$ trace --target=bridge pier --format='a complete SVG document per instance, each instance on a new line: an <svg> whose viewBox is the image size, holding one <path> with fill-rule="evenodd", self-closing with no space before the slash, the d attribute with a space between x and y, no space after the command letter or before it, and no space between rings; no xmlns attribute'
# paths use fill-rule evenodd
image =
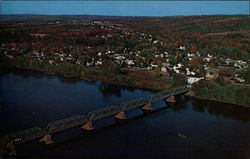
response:
<svg viewBox="0 0 250 159"><path fill-rule="evenodd" d="M171 103L175 103L176 101L174 96L172 96L168 98L164 101Z"/></svg>
<svg viewBox="0 0 250 159"><path fill-rule="evenodd" d="M195 95L194 91L189 91L183 95L186 95L184 96L194 97Z"/></svg>
<svg viewBox="0 0 250 159"><path fill-rule="evenodd" d="M149 103L141 107L141 110L145 113L151 112L153 109L151 103Z"/></svg>
<svg viewBox="0 0 250 159"><path fill-rule="evenodd" d="M12 142L14 141L9 141L11 142L1 142L0 145L0 154L17 155L16 154L16 147L14 143Z"/></svg>
<svg viewBox="0 0 250 159"><path fill-rule="evenodd" d="M88 131L93 130L95 128L92 126L92 122L88 122L84 124L81 128Z"/></svg>
<svg viewBox="0 0 250 159"><path fill-rule="evenodd" d="M46 135L38 141L41 142L45 142L47 144L52 144L54 142L51 138L51 136L52 135L48 134Z"/></svg>
<svg viewBox="0 0 250 159"><path fill-rule="evenodd" d="M121 112L120 112L114 116L116 119L125 120L126 118L125 112L123 111Z"/></svg>

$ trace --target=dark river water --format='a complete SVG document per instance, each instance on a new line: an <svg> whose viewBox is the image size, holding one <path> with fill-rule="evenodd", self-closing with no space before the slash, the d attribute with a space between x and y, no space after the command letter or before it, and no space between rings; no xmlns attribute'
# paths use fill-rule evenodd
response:
<svg viewBox="0 0 250 159"><path fill-rule="evenodd" d="M17 145L17 153L21 156L39 156L42 158L54 157L61 158L72 158L76 157L83 158L127 158L133 156L147 158L187 158L250 159L250 108L216 102L198 100L182 96L178 102L171 106L162 100L152 103L154 110L151 114L144 114L139 108L125 112L128 119L124 122L117 123L112 117L101 119L93 122L95 129L89 132L84 131L77 127L66 130L52 135L55 144L47 145L40 143L36 140ZM99 82L89 82L77 79L52 76L26 71L1 71L0 108L0 135L2 135L32 127L37 126L44 128L50 122L79 114L86 114L92 110L122 103L140 97L156 93L151 91L107 84ZM184 134L188 138L183 138L177 135L177 133Z"/></svg>

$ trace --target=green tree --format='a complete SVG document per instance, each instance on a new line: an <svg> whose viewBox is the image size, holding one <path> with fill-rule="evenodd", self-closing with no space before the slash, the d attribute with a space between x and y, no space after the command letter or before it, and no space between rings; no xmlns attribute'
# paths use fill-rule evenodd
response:
<svg viewBox="0 0 250 159"><path fill-rule="evenodd" d="M185 76L184 75L175 73L175 75L174 73L172 78L173 82L172 83L173 87L177 86L186 85L187 84L187 80Z"/></svg>
<svg viewBox="0 0 250 159"><path fill-rule="evenodd" d="M231 77L235 75L235 69L232 67L223 67L225 68L221 68L219 74L221 76L226 76Z"/></svg>
<svg viewBox="0 0 250 159"><path fill-rule="evenodd" d="M250 66L249 64L247 71L245 73L245 77L246 83L250 84Z"/></svg>

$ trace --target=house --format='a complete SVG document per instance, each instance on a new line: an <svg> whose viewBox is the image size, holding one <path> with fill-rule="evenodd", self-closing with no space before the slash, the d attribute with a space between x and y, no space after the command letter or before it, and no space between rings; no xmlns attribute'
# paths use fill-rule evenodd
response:
<svg viewBox="0 0 250 159"><path fill-rule="evenodd" d="M76 60L75 64L80 65L82 63L78 60Z"/></svg>
<svg viewBox="0 0 250 159"><path fill-rule="evenodd" d="M168 55L169 57L168 52L164 52L165 56L168 57Z"/></svg>
<svg viewBox="0 0 250 159"><path fill-rule="evenodd" d="M161 72L167 72L167 68L165 67L161 67Z"/></svg>
<svg viewBox="0 0 250 159"><path fill-rule="evenodd" d="M149 70L152 70L152 67L149 66L145 69Z"/></svg>
<svg viewBox="0 0 250 159"><path fill-rule="evenodd" d="M230 65L231 63L234 64L234 60L233 60L229 58L227 58L226 60L225 58L225 63L226 65Z"/></svg>
<svg viewBox="0 0 250 159"><path fill-rule="evenodd" d="M123 56L119 56L119 54L117 54L114 58L117 60L124 60L126 58Z"/></svg>
<svg viewBox="0 0 250 159"><path fill-rule="evenodd" d="M242 77L234 77L235 80L240 83L244 83L245 81L246 80Z"/></svg>
<svg viewBox="0 0 250 159"><path fill-rule="evenodd" d="M53 60L49 60L49 63L52 64L55 62Z"/></svg>
<svg viewBox="0 0 250 159"><path fill-rule="evenodd" d="M234 79L235 81L240 83L244 83L245 81L244 77L239 76L239 74L235 74Z"/></svg>
<svg viewBox="0 0 250 159"><path fill-rule="evenodd" d="M155 44L159 42L159 40L154 40L153 43Z"/></svg>
<svg viewBox="0 0 250 159"><path fill-rule="evenodd" d="M179 49L182 50L186 50L185 46L180 46Z"/></svg>
<svg viewBox="0 0 250 159"><path fill-rule="evenodd" d="M101 60L96 62L95 63L96 66L101 65L102 65L102 61Z"/></svg>
<svg viewBox="0 0 250 159"><path fill-rule="evenodd" d="M208 62L210 62L211 58L212 57L205 57L204 59Z"/></svg>
<svg viewBox="0 0 250 159"><path fill-rule="evenodd" d="M183 65L180 63L178 63L177 66L179 68L181 68Z"/></svg>
<svg viewBox="0 0 250 159"><path fill-rule="evenodd" d="M197 57L201 57L201 53L197 51L196 54Z"/></svg>
<svg viewBox="0 0 250 159"><path fill-rule="evenodd" d="M175 73L180 73L180 71L176 69L174 69Z"/></svg>
<svg viewBox="0 0 250 159"><path fill-rule="evenodd" d="M208 68L206 71L205 79L208 80L216 79L219 75L219 70L216 68Z"/></svg>
<svg viewBox="0 0 250 159"><path fill-rule="evenodd" d="M157 68L159 66L156 64L151 64L152 69L153 68Z"/></svg>
<svg viewBox="0 0 250 159"><path fill-rule="evenodd" d="M88 62L87 61L86 66L93 66L93 63L91 61L90 63Z"/></svg>
<svg viewBox="0 0 250 159"><path fill-rule="evenodd" d="M195 54L188 53L187 56L190 58L195 57Z"/></svg>
<svg viewBox="0 0 250 159"><path fill-rule="evenodd" d="M191 72L190 74L193 76L195 76L196 73L192 71Z"/></svg>
<svg viewBox="0 0 250 159"><path fill-rule="evenodd" d="M208 58L212 58L213 56L208 53L207 56Z"/></svg>
<svg viewBox="0 0 250 159"><path fill-rule="evenodd" d="M191 75L191 73L189 69L190 68L186 68L186 74L187 76Z"/></svg>
<svg viewBox="0 0 250 159"><path fill-rule="evenodd" d="M192 84L197 82L205 78L203 77L200 78L196 77L187 77L188 87L191 87Z"/></svg>
<svg viewBox="0 0 250 159"><path fill-rule="evenodd" d="M134 65L134 64L133 60L129 60L127 59L126 61L127 65Z"/></svg>
<svg viewBox="0 0 250 159"><path fill-rule="evenodd" d="M167 63L163 62L162 65L164 67L168 67L169 65L169 63Z"/></svg>
<svg viewBox="0 0 250 159"><path fill-rule="evenodd" d="M173 67L174 72L176 73L180 73L180 70L179 70L183 65L180 63L179 63Z"/></svg>
<svg viewBox="0 0 250 159"><path fill-rule="evenodd" d="M246 62L242 60L236 60L234 64L234 67L239 70L246 69L248 67L247 62Z"/></svg>

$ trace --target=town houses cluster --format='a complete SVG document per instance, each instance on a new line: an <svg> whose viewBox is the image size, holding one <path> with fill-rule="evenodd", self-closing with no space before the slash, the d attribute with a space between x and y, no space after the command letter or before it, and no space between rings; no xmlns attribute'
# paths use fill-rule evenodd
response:
<svg viewBox="0 0 250 159"><path fill-rule="evenodd" d="M10 58L15 58L19 56L27 57L33 59L39 60L41 62L47 62L50 64L56 65L60 63L70 63L84 67L101 67L107 63L129 68L141 68L149 71L160 70L162 74L170 75L171 73L175 73L185 75L189 84L196 82L202 79L212 80L218 77L220 69L226 68L230 68L238 72L246 70L249 65L249 61L227 58L229 57L217 57L211 52L202 53L197 49L189 50L185 44L177 46L171 50L164 49L163 45L167 45L161 39L150 34L137 31L135 32L130 32L128 28L113 24L108 21L95 21L83 21L89 29L97 28L100 29L106 29L107 33L102 30L95 34L93 38L102 41L108 42L111 40L116 39L120 41L119 45L115 48L97 48L93 46L87 46L83 43L84 49L80 48L79 45L73 46L75 45L66 46L69 52L63 51L56 51L61 49L59 48L54 49L53 53L47 52L40 49L35 49L36 47L41 45L39 41L31 43L31 49L27 52L22 48L16 47L10 43L1 43L1 56L6 56ZM235 73L229 80L240 83L244 83L245 79L241 74ZM38 33L30 33L30 37L41 39L45 38L49 35ZM130 39L138 44L141 44L132 49L128 47ZM49 22L48 25L60 25L64 22L56 21L55 23ZM71 23L78 23L74 19ZM125 39L127 43L124 44Z"/></svg>

